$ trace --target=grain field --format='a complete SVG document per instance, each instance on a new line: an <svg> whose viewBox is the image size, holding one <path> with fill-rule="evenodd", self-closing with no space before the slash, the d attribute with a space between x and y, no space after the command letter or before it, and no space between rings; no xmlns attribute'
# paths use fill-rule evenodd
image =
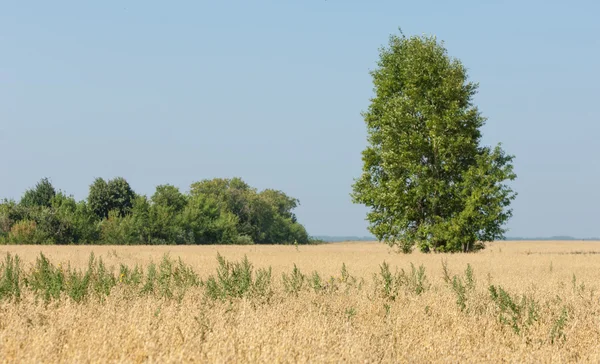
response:
<svg viewBox="0 0 600 364"><path fill-rule="evenodd" d="M1 246L0 319L0 357L2 362L304 362L412 362L600 362L600 298L600 242L495 242L478 254L398 254L383 244L358 242L305 246ZM96 263L89 263L92 251ZM252 266L244 266L244 256ZM217 254L224 258L219 265Z"/></svg>

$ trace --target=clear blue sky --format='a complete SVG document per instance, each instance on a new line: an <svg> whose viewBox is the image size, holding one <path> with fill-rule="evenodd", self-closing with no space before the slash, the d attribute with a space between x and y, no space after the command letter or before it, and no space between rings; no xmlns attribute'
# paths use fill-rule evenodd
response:
<svg viewBox="0 0 600 364"><path fill-rule="evenodd" d="M529 236L568 234L584 237L600 235L600 160L597 146L600 133L600 22L597 1L507 1L492 3L481 1L372 1L343 0L247 1L8 1L0 3L0 196L17 199L42 176L49 176L55 186L83 200L94 177L124 176L138 193L151 194L156 184L171 183L186 191L190 183L205 178L239 176L260 189L274 187L302 200L297 214L312 235L366 235L365 207L350 203L351 183L361 172L361 152L366 142L366 130L359 112L366 109L373 89L368 71L375 66L379 49L400 26L406 34L432 34L445 41L450 55L460 58L470 71L471 79L481 84L476 101L488 121L483 133L486 145L502 141L507 152L515 155L517 199L508 235Z"/></svg>

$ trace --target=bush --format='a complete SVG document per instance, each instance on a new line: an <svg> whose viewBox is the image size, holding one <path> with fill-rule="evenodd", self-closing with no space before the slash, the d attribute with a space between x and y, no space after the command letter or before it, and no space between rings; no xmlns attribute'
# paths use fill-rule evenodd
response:
<svg viewBox="0 0 600 364"><path fill-rule="evenodd" d="M246 235L240 235L236 237L235 244L240 245L253 245L254 243L254 242L250 236Z"/></svg>
<svg viewBox="0 0 600 364"><path fill-rule="evenodd" d="M42 235L37 231L37 225L35 221L27 220L17 221L11 228L8 237L8 242L11 244L17 244L21 245L30 244L42 244L45 242Z"/></svg>

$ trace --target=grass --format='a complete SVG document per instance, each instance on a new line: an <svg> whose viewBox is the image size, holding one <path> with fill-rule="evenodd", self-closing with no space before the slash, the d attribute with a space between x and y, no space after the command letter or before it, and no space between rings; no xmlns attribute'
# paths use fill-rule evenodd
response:
<svg viewBox="0 0 600 364"><path fill-rule="evenodd" d="M480 362L598 361L600 357L598 322L598 254L569 254L569 251L600 251L598 243L503 243L492 243L487 251L465 255L397 255L383 244L351 243L305 246L298 250L279 246L197 247L44 247L20 246L0 247L0 351L5 362L86 361L154 361L317 362L328 361L437 362L441 361Z"/></svg>

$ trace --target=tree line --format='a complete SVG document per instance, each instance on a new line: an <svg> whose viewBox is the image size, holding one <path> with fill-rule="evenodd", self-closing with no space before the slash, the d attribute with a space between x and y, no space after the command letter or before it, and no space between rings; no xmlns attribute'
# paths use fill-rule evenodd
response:
<svg viewBox="0 0 600 364"><path fill-rule="evenodd" d="M98 177L90 186L87 199L79 201L61 191L57 191L48 178L43 178L32 188L26 191L19 201L5 199L0 204L0 244L105 244L118 245L149 244L305 244L313 242L292 211L299 205L299 201L278 190L266 189L260 192L239 178L225 179L219 178L203 180L192 184L188 193L183 193L173 185L159 185L151 197L135 193L128 182L122 176L108 181Z"/></svg>

